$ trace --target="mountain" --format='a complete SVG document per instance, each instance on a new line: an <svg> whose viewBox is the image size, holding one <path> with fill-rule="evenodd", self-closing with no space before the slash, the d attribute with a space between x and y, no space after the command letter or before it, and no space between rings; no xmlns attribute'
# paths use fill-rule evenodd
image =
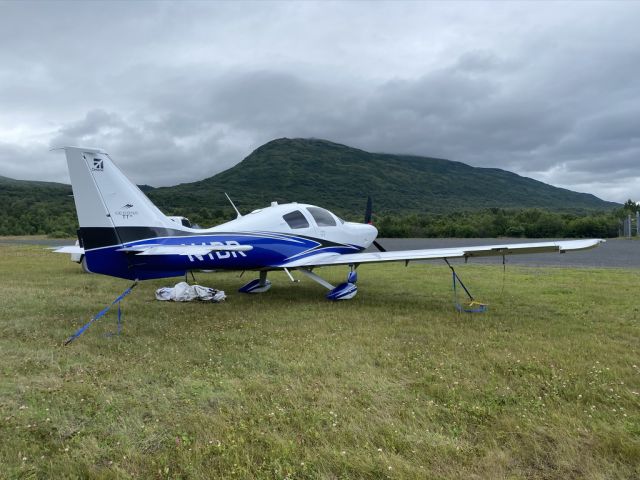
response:
<svg viewBox="0 0 640 480"><path fill-rule="evenodd" d="M408 223L402 215L417 213L448 213L492 208L511 209L535 208L574 213L611 210L621 205L602 200L592 195L559 188L503 170L473 167L459 162L427 157L372 153L324 140L282 138L270 142L258 148L236 166L204 180L168 187L156 188L146 185L139 186L166 214L185 215L206 227L235 217L223 193L228 193L242 212L266 206L272 201L285 202L294 201L321 205L348 219L361 220L368 195L373 196L375 213L401 223ZM58 183L15 180L0 176L0 235L45 234L74 234L77 223L70 186Z"/></svg>
<svg viewBox="0 0 640 480"><path fill-rule="evenodd" d="M66 184L42 181L18 180L3 176L0 176L0 186L4 188L16 191L29 191L33 189L36 191L47 191L48 188L53 189L50 191L68 192L66 193L71 194L71 186Z"/></svg>
<svg viewBox="0 0 640 480"><path fill-rule="evenodd" d="M70 185L48 182L17 180L0 176L0 235L15 235L57 233L62 234L75 232L77 222Z"/></svg>
<svg viewBox="0 0 640 480"><path fill-rule="evenodd" d="M228 193L242 211L263 207L273 201L284 202L295 201L320 205L345 215L363 212L367 196L372 195L377 213L436 213L494 207L501 208L540 208L558 211L578 211L611 209L620 205L602 200L592 195L559 188L500 169L472 167L463 163L436 158L402 155L372 153L324 140L280 138L258 148L237 165L212 177L200 181L151 190L148 195L161 206L172 210L193 209L195 203L202 206L218 208L226 204L224 192Z"/></svg>

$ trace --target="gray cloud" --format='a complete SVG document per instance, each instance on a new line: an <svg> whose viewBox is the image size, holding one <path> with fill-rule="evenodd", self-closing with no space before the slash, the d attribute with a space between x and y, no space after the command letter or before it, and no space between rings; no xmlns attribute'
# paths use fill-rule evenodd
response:
<svg viewBox="0 0 640 480"><path fill-rule="evenodd" d="M200 3L50 3L0 3L0 139L0 175L58 181L67 179L63 158L47 155L47 148L68 144L99 146L107 150L136 182L163 185L200 179L232 166L265 141L281 136L326 138L368 150L444 157L478 166L504 168L554 184L620 201L637 196L640 175L635 171L640 151L640 56L639 3L417 3L278 3L256 2Z"/></svg>

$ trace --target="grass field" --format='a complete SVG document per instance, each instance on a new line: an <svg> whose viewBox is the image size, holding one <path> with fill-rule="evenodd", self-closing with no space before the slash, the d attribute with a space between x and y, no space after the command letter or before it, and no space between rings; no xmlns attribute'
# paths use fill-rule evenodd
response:
<svg viewBox="0 0 640 480"><path fill-rule="evenodd" d="M292 286L282 273L270 275L275 287L265 295L245 296L234 291L252 275L196 274L199 283L224 289L229 296L224 304L167 304L153 300L154 289L172 284L174 279L142 283L124 302L124 333L119 336L104 336L115 329L115 313L100 320L72 345L63 348L62 341L128 286L128 282L84 273L66 257L32 246L2 246L0 297L0 478L617 478L640 478L640 336L638 295L640 280L639 270L535 268L508 267L504 281L501 267L460 265L460 275L480 299L490 302L489 313L473 316L456 314L452 307L450 273L444 264L361 266L359 295L351 302L331 303L323 299L325 289L306 280ZM342 281L344 269L322 270L329 281Z"/></svg>

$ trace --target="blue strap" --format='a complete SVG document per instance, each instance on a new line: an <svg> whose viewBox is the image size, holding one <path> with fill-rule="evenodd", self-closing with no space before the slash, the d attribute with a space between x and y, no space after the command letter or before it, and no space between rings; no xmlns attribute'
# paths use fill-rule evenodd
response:
<svg viewBox="0 0 640 480"><path fill-rule="evenodd" d="M121 318L122 317L121 310L121 304L122 303L118 302L118 307L117 326L117 330L114 334L114 332L108 332L103 335L106 337L116 336L120 335L122 329L122 325Z"/></svg>
<svg viewBox="0 0 640 480"><path fill-rule="evenodd" d="M88 322L79 329L65 341L64 345L67 345L73 341L85 332L93 322L99 319L103 316L116 304L118 304L118 335L121 330L121 314L120 303L133 289L137 284L137 280L127 289L120 295L108 306L102 310L97 314Z"/></svg>

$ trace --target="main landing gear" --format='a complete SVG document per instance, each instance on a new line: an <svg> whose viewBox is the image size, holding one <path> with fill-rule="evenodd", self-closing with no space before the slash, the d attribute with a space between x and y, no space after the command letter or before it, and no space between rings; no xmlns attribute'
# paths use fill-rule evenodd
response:
<svg viewBox="0 0 640 480"><path fill-rule="evenodd" d="M260 277L248 283L241 287L238 291L242 293L254 293L254 294L267 292L271 287L271 282L267 278L267 271L260 271Z"/></svg>
<svg viewBox="0 0 640 480"><path fill-rule="evenodd" d="M333 301L351 299L357 294L357 288L356 284L357 280L357 273L354 266L350 264L350 271L347 277L347 281L336 286L334 286L316 274L311 271L311 269L302 268L298 270L311 279L330 290L326 295L326 298Z"/></svg>
<svg viewBox="0 0 640 480"><path fill-rule="evenodd" d="M300 272L329 290L325 298L334 301L351 299L357 294L357 273L354 266L350 264L350 270L347 276L347 280L337 286L331 284L318 275L312 272L311 268L299 268ZM271 288L271 283L267 278L267 271L260 271L260 278L253 280L240 288L238 291L242 293L263 293L267 291ZM286 268L285 271L291 280L295 282L289 271Z"/></svg>

